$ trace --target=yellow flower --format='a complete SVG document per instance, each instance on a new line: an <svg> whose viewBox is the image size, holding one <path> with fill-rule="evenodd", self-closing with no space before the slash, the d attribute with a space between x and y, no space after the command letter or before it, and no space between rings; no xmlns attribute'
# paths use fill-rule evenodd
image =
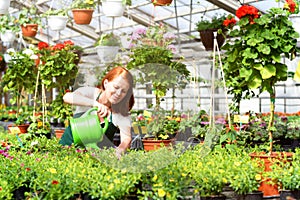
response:
<svg viewBox="0 0 300 200"><path fill-rule="evenodd" d="M41 127L43 125L42 121L39 121L37 124L38 127Z"/></svg>
<svg viewBox="0 0 300 200"><path fill-rule="evenodd" d="M236 166L240 166L241 164L241 162L236 162L238 161L234 162L235 167Z"/></svg>
<svg viewBox="0 0 300 200"><path fill-rule="evenodd" d="M182 174L180 175L184 177L188 175L186 173L182 173Z"/></svg>
<svg viewBox="0 0 300 200"><path fill-rule="evenodd" d="M263 179L262 178L260 174L256 174L255 176L255 180L259 181L259 180Z"/></svg>
<svg viewBox="0 0 300 200"><path fill-rule="evenodd" d="M120 184L122 182L118 179L114 179L114 183L116 184Z"/></svg>
<svg viewBox="0 0 300 200"><path fill-rule="evenodd" d="M157 179L157 175L156 175L151 179L154 181L158 180Z"/></svg>
<svg viewBox="0 0 300 200"><path fill-rule="evenodd" d="M56 169L54 168L49 168L48 170L49 172L55 174L53 173L57 173Z"/></svg>
<svg viewBox="0 0 300 200"><path fill-rule="evenodd" d="M166 192L162 189L158 189L158 196L160 197L164 197L166 194Z"/></svg>

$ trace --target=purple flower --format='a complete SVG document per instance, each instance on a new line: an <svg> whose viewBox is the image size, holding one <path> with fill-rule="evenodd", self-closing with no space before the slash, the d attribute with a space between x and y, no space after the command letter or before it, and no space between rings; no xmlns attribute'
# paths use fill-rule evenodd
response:
<svg viewBox="0 0 300 200"><path fill-rule="evenodd" d="M172 40L176 38L175 34L171 33L172 32L168 32L164 34L163 37L165 40Z"/></svg>
<svg viewBox="0 0 300 200"><path fill-rule="evenodd" d="M173 45L168 45L168 47L166 47L172 51L172 53L176 53L177 51L176 47Z"/></svg>

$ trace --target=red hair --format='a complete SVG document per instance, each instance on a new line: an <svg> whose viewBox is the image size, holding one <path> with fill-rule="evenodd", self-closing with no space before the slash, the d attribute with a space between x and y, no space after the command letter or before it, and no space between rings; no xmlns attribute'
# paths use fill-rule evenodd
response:
<svg viewBox="0 0 300 200"><path fill-rule="evenodd" d="M119 113L125 116L129 114L129 112L132 108L134 104L133 87L133 77L131 73L126 69L123 67L118 66L110 70L103 78L99 87L103 92L105 90L104 83L104 82L107 78L108 82L112 81L116 78L120 76L121 76L128 82L129 86L129 88L125 97L118 104L114 104L112 107L113 111Z"/></svg>

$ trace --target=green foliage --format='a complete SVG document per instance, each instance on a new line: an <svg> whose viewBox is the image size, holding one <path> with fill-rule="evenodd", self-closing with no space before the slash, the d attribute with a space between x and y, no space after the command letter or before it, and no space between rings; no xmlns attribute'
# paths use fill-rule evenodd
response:
<svg viewBox="0 0 300 200"><path fill-rule="evenodd" d="M220 16L215 16L210 20L204 20L203 18L194 25L196 25L196 29L197 31L201 31L211 29L222 29L224 27L223 24L223 23L226 18L226 16L224 15Z"/></svg>
<svg viewBox="0 0 300 200"><path fill-rule="evenodd" d="M269 12L254 20L255 24L250 24L248 18L242 18L238 23L239 29L230 30L229 34L233 39L233 41L227 39L227 43L222 47L225 51L225 56L223 60L224 66L224 73L227 86L229 89L229 93L234 95L234 101L238 103L241 99L250 98L254 96L253 89L259 88L261 92L267 91L273 95L273 87L277 81L285 81L287 78L287 65L282 61L281 56L284 55L287 59L292 59L296 52L296 45L299 35L294 29L285 12L279 8L272 8Z"/></svg>
<svg viewBox="0 0 300 200"><path fill-rule="evenodd" d="M23 7L20 12L18 18L18 22L21 26L22 25L26 26L26 24L35 24L42 25L41 21L41 17L36 6L32 6L29 8Z"/></svg>
<svg viewBox="0 0 300 200"><path fill-rule="evenodd" d="M2 84L4 92L11 92L12 96L9 103L13 104L17 103L18 109L21 105L23 97L25 98L24 94L34 93L36 79L37 73L37 69L35 66L35 60L36 56L34 55L34 51L31 49L24 49L17 52L13 51L9 51L9 55L11 56L11 60L8 64L8 68L2 78Z"/></svg>
<svg viewBox="0 0 300 200"><path fill-rule="evenodd" d="M98 1L96 0L76 0L72 1L72 3L71 8L76 9L94 9L96 6Z"/></svg>
<svg viewBox="0 0 300 200"><path fill-rule="evenodd" d="M18 23L17 18L15 16L7 15L2 15L0 19L0 31L1 33L5 33L7 30L11 30L12 32L17 33L20 31L20 26L16 23Z"/></svg>
<svg viewBox="0 0 300 200"><path fill-rule="evenodd" d="M112 32L111 33L103 34L101 36L96 42L94 46L120 46L121 42L120 41L120 37L116 35Z"/></svg>

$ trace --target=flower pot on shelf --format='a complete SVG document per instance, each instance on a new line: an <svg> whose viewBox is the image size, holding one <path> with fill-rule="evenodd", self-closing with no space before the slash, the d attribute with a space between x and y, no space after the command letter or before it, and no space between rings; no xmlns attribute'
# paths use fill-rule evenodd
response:
<svg viewBox="0 0 300 200"><path fill-rule="evenodd" d="M201 200L225 200L226 198L226 196L224 195L212 195L210 196L200 197Z"/></svg>
<svg viewBox="0 0 300 200"><path fill-rule="evenodd" d="M4 0L0 1L0 14L7 14L8 12L9 6L10 8L10 2L12 1L8 0Z"/></svg>
<svg viewBox="0 0 300 200"><path fill-rule="evenodd" d="M252 153L250 154L251 158L256 159L263 163L264 171L270 171L272 170L271 167L274 163L279 161L282 162L288 162L292 160L293 154L292 152L272 152L270 155L266 153L262 152L263 153ZM263 192L263 196L264 198L279 197L279 194L278 185L276 184L273 185L269 183L270 179L271 178L265 177L264 176L263 181L262 181L258 190Z"/></svg>
<svg viewBox="0 0 300 200"><path fill-rule="evenodd" d="M51 30L55 31L59 31L65 29L67 24L68 18L67 16L59 16L51 15L53 16L48 16L48 25Z"/></svg>
<svg viewBox="0 0 300 200"><path fill-rule="evenodd" d="M172 145L173 143L174 145L174 141L173 139L163 140L159 140L150 138L146 138L142 140L143 142L144 149L145 151L149 151L156 150L162 147L167 147Z"/></svg>
<svg viewBox="0 0 300 200"><path fill-rule="evenodd" d="M98 46L96 47L97 51L97 54L99 58L102 61L100 62L107 63L112 62L116 57L117 53L118 55L119 46Z"/></svg>
<svg viewBox="0 0 300 200"><path fill-rule="evenodd" d="M125 10L125 6L122 2L122 0L104 0L106 1L102 1L102 6L104 15L108 17L118 17L123 16L124 10ZM115 9L110 9L113 8Z"/></svg>
<svg viewBox="0 0 300 200"><path fill-rule="evenodd" d="M73 17L76 24L82 25L86 24L84 25L90 24L94 10L95 9L72 9Z"/></svg>
<svg viewBox="0 0 300 200"><path fill-rule="evenodd" d="M38 29L38 24L26 24L26 26L24 25L21 26L23 36L28 37L32 37L36 36Z"/></svg>
<svg viewBox="0 0 300 200"><path fill-rule="evenodd" d="M27 133L27 130L29 126L29 124L23 124L19 125L9 124L8 127L9 133L18 133L20 134Z"/></svg>
<svg viewBox="0 0 300 200"><path fill-rule="evenodd" d="M55 129L55 137L58 139L60 139L64 133L65 129Z"/></svg>
<svg viewBox="0 0 300 200"><path fill-rule="evenodd" d="M5 31L7 32L1 33L0 38L1 36L1 41L4 42L12 42L14 41L16 37L16 33L10 30Z"/></svg>
<svg viewBox="0 0 300 200"><path fill-rule="evenodd" d="M207 52L213 50L214 46L214 34L212 34L218 30L219 29L207 29L209 30L205 30L199 31L200 35L201 41L203 44ZM217 41L219 49L223 44L224 44L225 40L224 36L221 34L217 34Z"/></svg>
<svg viewBox="0 0 300 200"><path fill-rule="evenodd" d="M153 5L156 6L166 6L171 4L173 0L152 0Z"/></svg>

